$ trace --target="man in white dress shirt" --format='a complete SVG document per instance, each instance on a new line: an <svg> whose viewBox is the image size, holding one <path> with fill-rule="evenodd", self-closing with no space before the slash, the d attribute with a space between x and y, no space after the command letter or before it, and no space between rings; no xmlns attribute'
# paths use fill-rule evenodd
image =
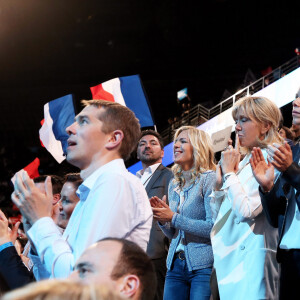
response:
<svg viewBox="0 0 300 300"><path fill-rule="evenodd" d="M45 183L47 195L42 195L34 186L33 182L24 171L18 172L15 184L15 191L12 195L12 199L22 213L32 225L28 235L35 245L39 256L53 277L65 278L70 274L78 257L92 244L101 239L109 237L124 238L136 243L146 251L152 222L152 212L145 189L137 177L127 171L123 160L128 159L136 145L140 134L140 127L138 121L131 110L119 104L111 102L98 100L83 101L85 108L77 115L73 124L66 129L69 135L67 153L68 162L81 169L81 176L84 181L77 191L80 199L73 212L63 236L58 230L50 216L51 206L51 182L47 179Z"/></svg>

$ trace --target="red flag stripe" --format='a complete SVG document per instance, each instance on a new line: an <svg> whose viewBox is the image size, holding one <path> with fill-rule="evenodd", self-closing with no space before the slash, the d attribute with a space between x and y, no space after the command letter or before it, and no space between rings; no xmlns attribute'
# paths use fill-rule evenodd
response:
<svg viewBox="0 0 300 300"><path fill-rule="evenodd" d="M24 168L24 169L28 174L31 179L35 178L41 175L39 174L38 169L38 168L40 164L40 162L39 158L35 158L35 160L30 163L30 164L25 167Z"/></svg>
<svg viewBox="0 0 300 300"><path fill-rule="evenodd" d="M115 102L113 95L103 89L102 84L89 88L91 89L92 97L94 99L105 100L113 102Z"/></svg>

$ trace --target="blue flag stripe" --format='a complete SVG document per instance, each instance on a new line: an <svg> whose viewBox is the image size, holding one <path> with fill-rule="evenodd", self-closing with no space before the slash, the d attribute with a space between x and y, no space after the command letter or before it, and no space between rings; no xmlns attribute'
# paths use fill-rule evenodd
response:
<svg viewBox="0 0 300 300"><path fill-rule="evenodd" d="M138 75L133 75L131 76L119 77L121 84L121 91L123 96L125 100L126 106L132 110L135 114L138 119L139 119L141 127L146 127L155 125L148 105L148 103L142 87L140 79Z"/></svg>
<svg viewBox="0 0 300 300"><path fill-rule="evenodd" d="M54 135L56 139L62 141L62 147L64 152L66 152L68 135L66 132L66 128L74 122L75 114L73 102L73 98L71 94L64 96L49 102L49 109L50 115L53 121L53 125L52 128Z"/></svg>

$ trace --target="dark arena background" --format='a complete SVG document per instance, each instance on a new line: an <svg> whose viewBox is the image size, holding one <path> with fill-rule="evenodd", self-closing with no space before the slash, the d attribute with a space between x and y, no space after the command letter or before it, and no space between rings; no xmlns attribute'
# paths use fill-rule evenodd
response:
<svg viewBox="0 0 300 300"><path fill-rule="evenodd" d="M208 119L198 109L199 105L209 110L251 84L258 81L262 88L299 67L297 47L300 47L299 22L299 5L288 1L232 1L228 0L192 1L165 0L161 1L121 0L104 1L54 0L0 0L0 158L0 206L9 206L12 189L10 178L36 157L41 159L40 174L63 173L75 170L64 161L60 166L40 144L39 135L40 122L43 118L43 107L45 103L68 94L74 94L77 112L81 110L80 99L91 99L90 87L116 77L139 74L143 83L158 131L164 134L166 144L170 142L171 134L169 129L175 118L179 121L183 116L181 104L177 99L177 91L187 87L190 109L197 108L198 125ZM291 127L291 103L283 105L284 124ZM134 153L126 166L137 162Z"/></svg>

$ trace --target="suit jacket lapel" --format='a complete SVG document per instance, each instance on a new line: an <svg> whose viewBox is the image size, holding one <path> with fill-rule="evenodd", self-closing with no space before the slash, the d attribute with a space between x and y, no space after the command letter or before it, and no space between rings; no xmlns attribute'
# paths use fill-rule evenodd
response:
<svg viewBox="0 0 300 300"><path fill-rule="evenodd" d="M156 180L158 179L161 173L161 170L165 168L164 167L161 163L154 173L151 178L149 182L146 187L146 191L148 194L151 189Z"/></svg>

